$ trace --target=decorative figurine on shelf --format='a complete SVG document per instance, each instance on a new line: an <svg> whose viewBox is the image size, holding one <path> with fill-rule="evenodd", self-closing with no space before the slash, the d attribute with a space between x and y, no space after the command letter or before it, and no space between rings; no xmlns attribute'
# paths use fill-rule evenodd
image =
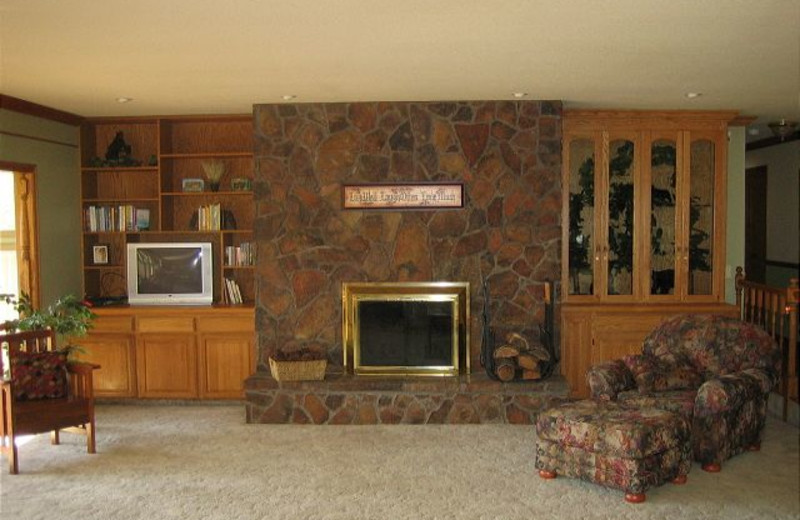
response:
<svg viewBox="0 0 800 520"><path fill-rule="evenodd" d="M131 146L125 142L123 132L118 130L115 137L108 147L105 156L106 160L111 161L123 162L131 155Z"/></svg>
<svg viewBox="0 0 800 520"><path fill-rule="evenodd" d="M125 166L129 167L141 165L141 161L132 158L131 153L132 147L125 142L123 132L118 130L115 137L109 145L106 152L104 160L99 157L95 157L90 160L90 166L94 167L121 166Z"/></svg>

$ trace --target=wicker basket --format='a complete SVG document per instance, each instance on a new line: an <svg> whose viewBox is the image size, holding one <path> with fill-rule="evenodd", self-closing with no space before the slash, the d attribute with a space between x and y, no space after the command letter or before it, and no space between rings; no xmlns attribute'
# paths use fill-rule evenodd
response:
<svg viewBox="0 0 800 520"><path fill-rule="evenodd" d="M269 363L272 376L278 381L323 380L325 375L327 360L299 361L277 361L270 356Z"/></svg>

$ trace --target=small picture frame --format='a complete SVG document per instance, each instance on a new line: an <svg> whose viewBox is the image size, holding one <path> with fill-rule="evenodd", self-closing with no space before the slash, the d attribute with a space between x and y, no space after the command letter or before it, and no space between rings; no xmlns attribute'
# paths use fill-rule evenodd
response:
<svg viewBox="0 0 800 520"><path fill-rule="evenodd" d="M98 265L105 265L109 263L109 249L108 245L94 245L92 248L92 258L93 264Z"/></svg>
<svg viewBox="0 0 800 520"><path fill-rule="evenodd" d="M239 177L231 179L231 191L251 191L251 179L244 177Z"/></svg>
<svg viewBox="0 0 800 520"><path fill-rule="evenodd" d="M205 183L203 179L199 178L186 178L182 180L182 192L203 192L205 188Z"/></svg>

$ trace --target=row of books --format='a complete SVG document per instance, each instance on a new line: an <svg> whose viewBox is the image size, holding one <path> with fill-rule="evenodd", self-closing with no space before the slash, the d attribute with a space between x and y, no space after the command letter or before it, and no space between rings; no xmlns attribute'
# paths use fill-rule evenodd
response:
<svg viewBox="0 0 800 520"><path fill-rule="evenodd" d="M226 246L224 250L224 265L229 266L251 266L255 265L256 248L256 244L252 242L243 242L236 246Z"/></svg>
<svg viewBox="0 0 800 520"><path fill-rule="evenodd" d="M241 291L239 286L235 280L224 277L223 279L222 304L239 304L243 303Z"/></svg>
<svg viewBox="0 0 800 520"><path fill-rule="evenodd" d="M92 205L85 208L84 213L84 227L87 232L135 231L149 230L150 226L150 210L146 208L137 208L132 205L112 205L96 206Z"/></svg>
<svg viewBox="0 0 800 520"><path fill-rule="evenodd" d="M198 210L198 231L217 231L221 230L221 207L219 203L201 206Z"/></svg>

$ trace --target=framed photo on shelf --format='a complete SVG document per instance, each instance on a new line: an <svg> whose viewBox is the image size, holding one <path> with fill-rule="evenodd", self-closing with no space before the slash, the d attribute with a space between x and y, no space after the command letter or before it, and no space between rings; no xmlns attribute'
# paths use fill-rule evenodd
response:
<svg viewBox="0 0 800 520"><path fill-rule="evenodd" d="M242 177L239 177L231 179L231 191L251 191L251 180L248 178Z"/></svg>
<svg viewBox="0 0 800 520"><path fill-rule="evenodd" d="M182 180L182 192L203 192L205 186L204 180L199 178L186 178Z"/></svg>
<svg viewBox="0 0 800 520"><path fill-rule="evenodd" d="M92 260L94 265L105 265L109 263L109 249L108 245L98 244L100 245L93 245L92 250Z"/></svg>

